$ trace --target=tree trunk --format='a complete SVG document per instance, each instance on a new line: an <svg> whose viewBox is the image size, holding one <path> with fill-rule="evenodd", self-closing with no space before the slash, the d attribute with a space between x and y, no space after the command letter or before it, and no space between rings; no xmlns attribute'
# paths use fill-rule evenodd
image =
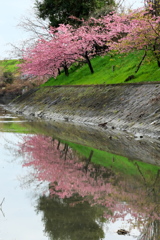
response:
<svg viewBox="0 0 160 240"><path fill-rule="evenodd" d="M138 65L136 71L135 69L135 73L137 73L141 66L147 54L147 51L145 51L143 56L139 64Z"/></svg>
<svg viewBox="0 0 160 240"><path fill-rule="evenodd" d="M61 73L60 69L58 67L58 73L60 76Z"/></svg>
<svg viewBox="0 0 160 240"><path fill-rule="evenodd" d="M93 75L94 72L91 62L88 56L87 51L84 56L84 58L85 58L91 72Z"/></svg>
<svg viewBox="0 0 160 240"><path fill-rule="evenodd" d="M63 66L64 70L66 76L70 76L69 75L68 67L65 65Z"/></svg>
<svg viewBox="0 0 160 240"><path fill-rule="evenodd" d="M156 44L156 40L159 38L156 38L155 43L155 45L153 47L153 51L157 61L158 67L160 67L160 60L159 51L157 54L157 50L160 50L160 49L159 45ZM157 49L157 47L158 47L158 48Z"/></svg>

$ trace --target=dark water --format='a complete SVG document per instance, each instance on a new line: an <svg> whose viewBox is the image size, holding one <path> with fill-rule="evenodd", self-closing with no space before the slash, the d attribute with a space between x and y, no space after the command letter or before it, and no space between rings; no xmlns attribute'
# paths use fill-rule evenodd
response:
<svg viewBox="0 0 160 240"><path fill-rule="evenodd" d="M0 198L0 239L4 240L43 240L47 239L62 240L68 239L75 240L81 239L90 240L110 239L115 240L123 239L130 240L134 239L145 240L160 240L160 161L159 141L154 142L148 139L139 140L127 135L123 136L119 133L111 132L103 133L91 128L84 128L81 126L72 126L62 123L49 123L35 122L32 120L26 120L7 112L1 108L0 113L0 151L1 155L0 168L1 185ZM125 235L119 235L121 229L127 231Z"/></svg>

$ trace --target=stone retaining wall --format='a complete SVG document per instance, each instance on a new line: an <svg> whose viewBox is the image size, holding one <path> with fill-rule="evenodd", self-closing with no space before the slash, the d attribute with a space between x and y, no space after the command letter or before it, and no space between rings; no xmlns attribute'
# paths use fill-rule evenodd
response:
<svg viewBox="0 0 160 240"><path fill-rule="evenodd" d="M9 104L8 106L11 111L23 114L28 117L34 117L47 120L64 121L72 122L78 124L86 124L99 126L99 128L105 129L109 128L132 133L137 138L149 137L157 139L160 139L160 83L143 83L141 84L97 85L81 86L63 86L44 87L31 90Z"/></svg>

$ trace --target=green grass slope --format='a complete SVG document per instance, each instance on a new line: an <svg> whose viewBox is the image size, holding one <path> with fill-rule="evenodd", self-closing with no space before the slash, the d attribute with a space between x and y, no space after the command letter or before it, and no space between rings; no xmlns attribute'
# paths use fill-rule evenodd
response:
<svg viewBox="0 0 160 240"><path fill-rule="evenodd" d="M160 81L160 70L155 59L151 57L144 60L138 72L136 74L135 71L143 56L143 52L139 51L139 52L130 53L127 55L115 55L111 57L106 55L107 56L101 57L99 56L91 60L93 67L95 73L91 74L87 63L80 67L75 65L70 68L68 78L63 72L55 79L51 78L44 84L41 86L65 85L69 85L94 84L111 84L124 83L129 76L134 75L134 79L126 82L130 83L139 82L143 82L148 81L146 82Z"/></svg>
<svg viewBox="0 0 160 240"><path fill-rule="evenodd" d="M20 61L15 59L11 59L13 60L0 60L0 72L11 72L15 75L17 74L18 68L17 63L18 65Z"/></svg>

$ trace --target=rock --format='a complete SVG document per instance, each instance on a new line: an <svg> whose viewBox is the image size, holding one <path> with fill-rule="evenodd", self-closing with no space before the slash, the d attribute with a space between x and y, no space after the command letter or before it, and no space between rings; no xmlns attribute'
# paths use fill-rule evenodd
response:
<svg viewBox="0 0 160 240"><path fill-rule="evenodd" d="M117 232L118 235L125 235L129 233L129 232L124 229L119 229Z"/></svg>
<svg viewBox="0 0 160 240"><path fill-rule="evenodd" d="M64 119L67 123L69 120L69 118L68 117L64 117Z"/></svg>
<svg viewBox="0 0 160 240"><path fill-rule="evenodd" d="M143 138L143 135L140 133L136 133L135 136L136 140L139 140Z"/></svg>
<svg viewBox="0 0 160 240"><path fill-rule="evenodd" d="M107 123L107 122L103 123L98 124L98 126L102 127L106 127Z"/></svg>

